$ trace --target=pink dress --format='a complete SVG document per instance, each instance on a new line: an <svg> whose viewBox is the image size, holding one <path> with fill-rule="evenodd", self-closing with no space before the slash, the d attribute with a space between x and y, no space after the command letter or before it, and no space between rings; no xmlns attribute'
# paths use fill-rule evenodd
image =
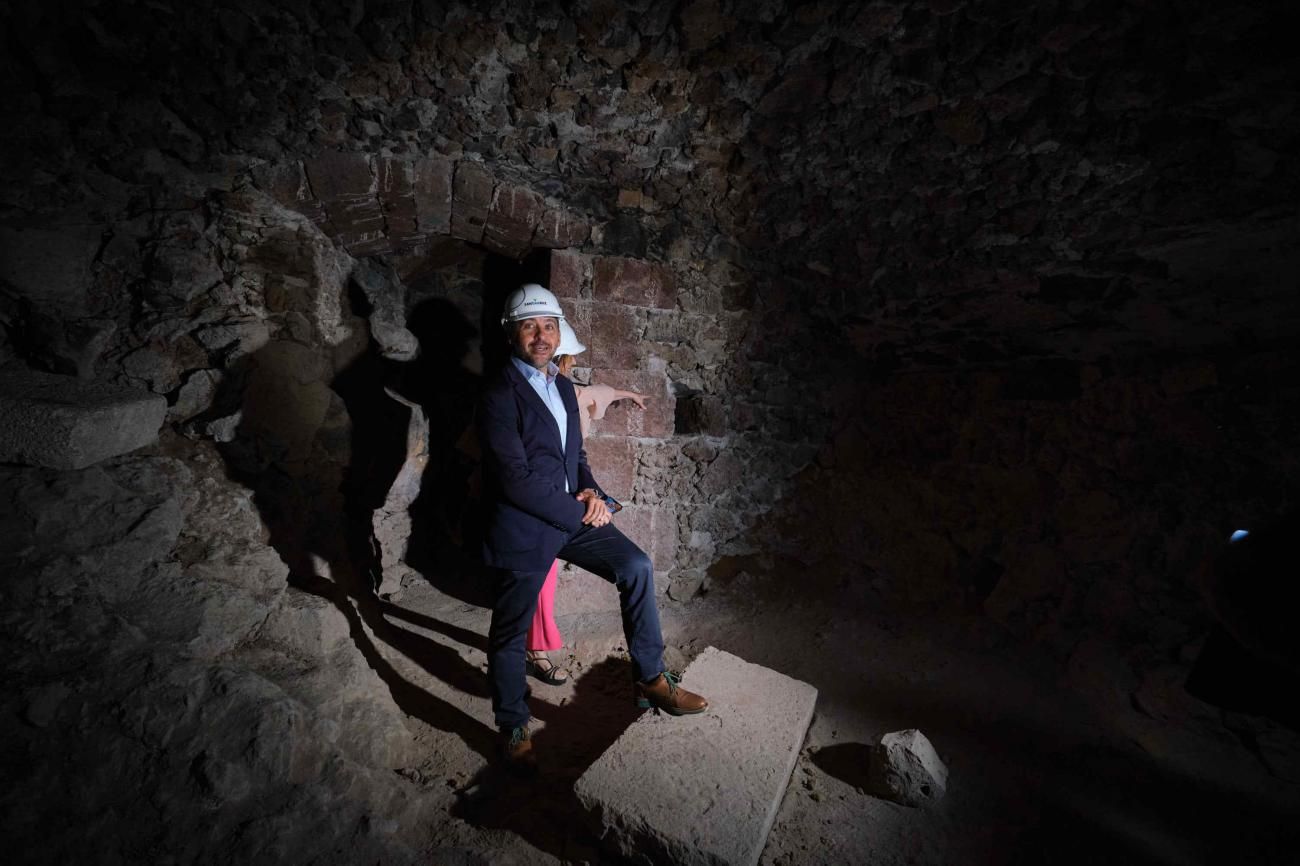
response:
<svg viewBox="0 0 1300 866"><path fill-rule="evenodd" d="M554 619L554 598L557 581L558 560L553 563L540 592L532 624L528 633L526 648L531 651L548 651L562 648L563 641ZM632 398L643 408L642 395L601 385L574 387L580 410L580 425L583 438L588 435L592 421L602 419L609 404L625 398Z"/></svg>
<svg viewBox="0 0 1300 866"><path fill-rule="evenodd" d="M536 651L548 651L562 648L563 641L554 619L554 598L557 581L559 560L555 560L551 566L539 595L533 621L527 636L526 649Z"/></svg>

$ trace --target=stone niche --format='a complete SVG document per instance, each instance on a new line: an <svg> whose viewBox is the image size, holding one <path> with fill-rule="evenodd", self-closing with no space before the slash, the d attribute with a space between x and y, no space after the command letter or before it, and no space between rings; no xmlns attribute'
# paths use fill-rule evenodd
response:
<svg viewBox="0 0 1300 866"><path fill-rule="evenodd" d="M677 312L677 278L671 266L637 258L603 254L588 222L525 187L495 179L480 163L434 156L403 159L337 152L299 163L263 167L255 172L255 183L285 207L305 217L357 261L352 271L351 308L367 318L371 343L337 373L332 386L345 405L352 426L343 483L346 512L359 519L371 513L380 560L369 567L387 592L425 577L439 583L473 570L478 449L472 431L472 407L484 373L506 360L498 316L506 294L521 282L542 282L555 292L588 351L580 357L576 379L637 392L645 396L644 411L627 402L614 405L594 426L585 446L596 477L625 507L618 520L625 532L653 556L663 590L671 580L680 545L676 504L671 494L646 496L637 488L646 456L666 447L676 432L676 397L652 330L662 332L676 343L693 336L682 332L697 324ZM612 609L617 601L604 582L578 578L566 571L566 612Z"/></svg>

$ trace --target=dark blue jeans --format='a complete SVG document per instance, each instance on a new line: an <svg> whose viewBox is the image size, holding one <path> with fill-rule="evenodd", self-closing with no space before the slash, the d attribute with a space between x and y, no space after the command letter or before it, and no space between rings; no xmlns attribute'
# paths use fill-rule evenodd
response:
<svg viewBox="0 0 1300 866"><path fill-rule="evenodd" d="M663 643L653 581L653 566L648 556L611 523L599 528L584 527L572 536L557 556L613 583L619 591L623 628L637 681L651 679L663 671ZM550 564L541 571L497 570L497 585L488 643L489 674L496 725L503 729L524 725L531 716L525 698L525 639L536 608L537 598Z"/></svg>

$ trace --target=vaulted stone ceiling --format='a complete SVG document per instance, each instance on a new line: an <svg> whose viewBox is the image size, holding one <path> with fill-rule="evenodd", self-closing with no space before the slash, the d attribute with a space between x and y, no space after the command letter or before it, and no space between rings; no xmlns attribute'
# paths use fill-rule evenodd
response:
<svg viewBox="0 0 1300 866"><path fill-rule="evenodd" d="M696 261L719 288L720 303L767 310L777 333L809 315L829 346L846 337L878 365L988 364L1048 354L1091 359L1283 338L1300 328L1294 289L1297 120L1294 60L1278 4L1066 2L690 3L629 2L461 4L372 2L166 4L142 3L18 4L7 12L4 223L30 223L71 206L148 208L130 188L184 171L207 177L333 150L471 157L603 222L603 247L633 255Z"/></svg>

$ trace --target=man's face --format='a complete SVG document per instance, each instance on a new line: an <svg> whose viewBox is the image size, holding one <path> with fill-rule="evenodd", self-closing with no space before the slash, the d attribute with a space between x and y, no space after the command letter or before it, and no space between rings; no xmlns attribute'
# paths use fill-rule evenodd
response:
<svg viewBox="0 0 1300 866"><path fill-rule="evenodd" d="M560 332L558 319L553 317L534 317L514 323L514 333L512 341L512 349L515 355L535 368L543 371L548 365L560 344Z"/></svg>

